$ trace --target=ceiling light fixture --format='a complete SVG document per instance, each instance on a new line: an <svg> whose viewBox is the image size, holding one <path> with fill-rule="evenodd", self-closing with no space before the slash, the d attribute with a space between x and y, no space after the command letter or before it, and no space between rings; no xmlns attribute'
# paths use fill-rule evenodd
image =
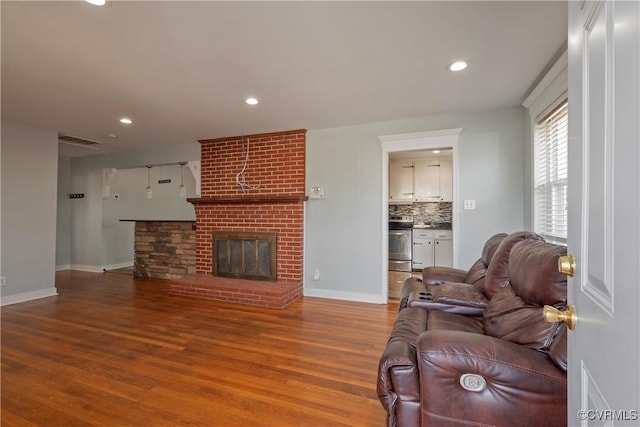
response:
<svg viewBox="0 0 640 427"><path fill-rule="evenodd" d="M257 105L259 102L256 98L252 97L250 97L246 99L245 102L250 105Z"/></svg>
<svg viewBox="0 0 640 427"><path fill-rule="evenodd" d="M109 133L105 135L109 138L116 139L118 138L118 135L113 133Z"/></svg>
<svg viewBox="0 0 640 427"><path fill-rule="evenodd" d="M447 68L450 71L460 71L466 69L468 65L465 61L457 61L448 65Z"/></svg>
<svg viewBox="0 0 640 427"><path fill-rule="evenodd" d="M150 171L152 167L151 165L147 165L146 167L148 171L148 177L146 191L146 196L149 200L150 199L153 197L153 192L151 187L150 186Z"/></svg>
<svg viewBox="0 0 640 427"><path fill-rule="evenodd" d="M438 150L433 150L432 153L434 154L438 154L442 151Z"/></svg>
<svg viewBox="0 0 640 427"><path fill-rule="evenodd" d="M186 198L186 189L183 182L184 168L184 166L186 162L180 162L181 172L181 183L179 187L179 197L182 198Z"/></svg>
<svg viewBox="0 0 640 427"><path fill-rule="evenodd" d="M84 0L87 2L93 5L98 6L103 6L106 4L106 0Z"/></svg>
<svg viewBox="0 0 640 427"><path fill-rule="evenodd" d="M119 120L119 121L124 124L132 124L132 120L126 117L124 117Z"/></svg>

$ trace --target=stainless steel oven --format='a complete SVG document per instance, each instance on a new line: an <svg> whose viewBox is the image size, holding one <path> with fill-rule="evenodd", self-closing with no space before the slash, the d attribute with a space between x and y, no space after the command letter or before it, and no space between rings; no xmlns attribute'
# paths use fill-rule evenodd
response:
<svg viewBox="0 0 640 427"><path fill-rule="evenodd" d="M390 217L389 223L388 240L389 264L388 269L392 271L404 271L408 272L412 271L412 237L413 217Z"/></svg>

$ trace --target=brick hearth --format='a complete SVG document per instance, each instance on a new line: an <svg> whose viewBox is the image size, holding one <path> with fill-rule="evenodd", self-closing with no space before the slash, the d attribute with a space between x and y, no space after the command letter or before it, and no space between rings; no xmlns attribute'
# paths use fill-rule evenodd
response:
<svg viewBox="0 0 640 427"><path fill-rule="evenodd" d="M291 131L205 140L201 140L201 198L187 199L194 205L196 217L195 274L175 281L171 291L178 294L280 308L284 307L302 296L303 266L303 227L305 192L305 148L306 130ZM268 282L218 278L212 275L212 235L214 231L264 232L276 233L277 271L276 282ZM245 180L250 186L244 193L236 181L236 176L243 168L248 148L249 155L245 170Z"/></svg>
<svg viewBox="0 0 640 427"><path fill-rule="evenodd" d="M173 280L170 285L170 293L177 295L209 299L279 309L285 308L292 303L302 297L302 284L297 284L277 282L264 282L249 280L225 278L207 275L190 275L177 280Z"/></svg>

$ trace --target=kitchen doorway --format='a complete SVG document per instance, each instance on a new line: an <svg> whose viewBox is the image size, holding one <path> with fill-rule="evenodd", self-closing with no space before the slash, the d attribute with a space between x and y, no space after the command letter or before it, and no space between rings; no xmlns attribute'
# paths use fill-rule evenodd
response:
<svg viewBox="0 0 640 427"><path fill-rule="evenodd" d="M452 216L451 229L453 249L452 251L453 265L457 265L458 255L457 219L456 200L457 193L458 149L458 141L462 128L403 134L381 136L377 137L381 141L382 151L382 195L381 206L382 212L381 237L383 250L381 264L382 273L381 294L384 300L388 302L392 286L394 294L405 278L396 272L389 274L389 202L390 198L389 183L390 173L389 175L390 158L422 150L451 149L452 169L452 177L451 212ZM410 275L413 273L409 272L404 275ZM411 199L405 202L411 203Z"/></svg>

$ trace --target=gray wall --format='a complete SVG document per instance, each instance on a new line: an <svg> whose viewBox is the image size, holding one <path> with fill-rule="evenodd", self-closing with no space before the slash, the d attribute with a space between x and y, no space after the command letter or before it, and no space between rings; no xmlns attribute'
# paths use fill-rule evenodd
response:
<svg viewBox="0 0 640 427"><path fill-rule="evenodd" d="M193 206L185 200L176 196L180 178L178 166L152 167L152 186L154 190L154 199L147 199L145 193L147 178L145 164L159 164L200 159L200 145L196 142L187 145L167 147L159 147L154 150L72 158L70 168L71 181L68 193L85 193L84 199L72 199L71 204L71 213L72 221L70 225L60 224L59 235L70 235L70 264L72 268L90 271L100 271L104 268L113 268L133 262L133 224L123 223L119 219L172 219L191 220L195 219ZM102 171L105 167L119 169L111 185L111 192L120 194L120 199L102 199ZM195 182L189 170L185 167L184 183L188 190L187 197L193 197L195 193ZM168 178L173 179L171 184L157 185L157 179Z"/></svg>
<svg viewBox="0 0 640 427"><path fill-rule="evenodd" d="M1 275L6 277L6 285L1 288L2 304L6 304L55 294L56 207L57 203L58 155L57 132L41 130L3 121L1 133L2 138L1 153L1 235L2 257L0 263Z"/></svg>
<svg viewBox="0 0 640 427"><path fill-rule="evenodd" d="M150 170L151 184L153 191L153 198L147 199L145 190L147 179L147 168L119 169L116 173L111 185L112 197L102 200L102 263L106 266L119 265L133 262L134 256L134 222L124 222L120 219L194 220L195 216L194 208L192 204L179 197L180 173L180 167L176 165L155 167ZM195 181L189 169L185 165L184 174L184 184L187 191L187 197L195 197ZM157 184L159 179L171 179L171 183L163 184ZM115 194L119 195L116 200Z"/></svg>
<svg viewBox="0 0 640 427"><path fill-rule="evenodd" d="M525 197L523 172L524 152L524 109L518 108L476 113L440 115L421 118L330 129L309 130L307 134L307 186L325 186L326 199L307 201L305 225L305 295L350 299L383 303L380 262L382 255L382 151L378 136L463 127L458 146L458 192L455 196L458 215L457 231L459 235L458 267L467 268L479 257L484 241L494 233L517 231L524 228L524 201ZM476 199L476 211L463 211L461 202L465 199ZM315 270L320 270L320 281L312 278Z"/></svg>
<svg viewBox="0 0 640 427"><path fill-rule="evenodd" d="M58 157L58 178L57 201L57 230L70 230L72 222L71 201L68 195L71 187L71 158ZM70 231L61 233L57 233L56 242L56 269L68 269L71 263L71 240Z"/></svg>

